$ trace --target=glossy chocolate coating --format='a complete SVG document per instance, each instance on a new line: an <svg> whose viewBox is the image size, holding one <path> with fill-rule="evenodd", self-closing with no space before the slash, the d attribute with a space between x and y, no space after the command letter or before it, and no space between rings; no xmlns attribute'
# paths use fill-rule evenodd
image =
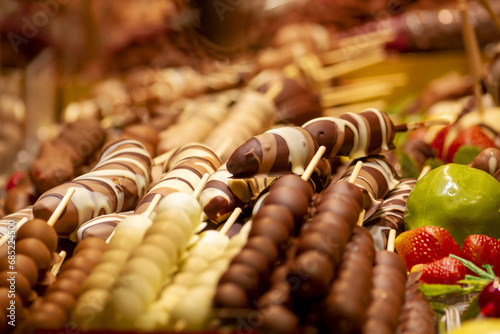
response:
<svg viewBox="0 0 500 334"><path fill-rule="evenodd" d="M269 275L270 265L267 261L265 256L261 253L255 249L245 248L231 260L231 265L238 263L247 265L254 269L258 274L261 282L267 282Z"/></svg>
<svg viewBox="0 0 500 334"><path fill-rule="evenodd" d="M52 262L52 254L48 249L43 242L38 239L34 238L26 238L16 243L16 252L20 254L24 254L28 256L33 259L39 271L45 271L51 266Z"/></svg>
<svg viewBox="0 0 500 334"><path fill-rule="evenodd" d="M9 288L12 282L15 286L15 291L19 296L22 300L25 305L27 305L31 295L32 287L29 280L26 276L19 272L15 274L10 274L8 270L4 270L0 272L0 286L3 286ZM15 280L7 280L13 278Z"/></svg>
<svg viewBox="0 0 500 334"><path fill-rule="evenodd" d="M48 302L52 302L58 305L64 310L66 315L69 315L72 311L74 307L76 301L75 296L70 293L71 292L61 290L57 290L49 293L46 293L43 297L44 300Z"/></svg>
<svg viewBox="0 0 500 334"><path fill-rule="evenodd" d="M299 318L291 311L285 307L281 305L271 305L260 310L261 314L262 323L259 329L265 333L292 333L296 331L299 324Z"/></svg>
<svg viewBox="0 0 500 334"><path fill-rule="evenodd" d="M248 238L245 248L249 248L257 250L263 254L264 254L269 264L273 264L277 261L278 257L278 249L275 242L270 238L264 235L259 235Z"/></svg>
<svg viewBox="0 0 500 334"><path fill-rule="evenodd" d="M227 307L232 308L245 308L249 306L249 302L245 290L237 284L228 282L226 283L220 284L217 288L213 301L214 307L219 307L223 308Z"/></svg>
<svg viewBox="0 0 500 334"><path fill-rule="evenodd" d="M309 201L306 195L302 192L297 189L289 187L279 187L276 189L271 188L268 196L264 200L262 204L264 205L275 204L282 205L292 213L294 219L296 230L300 227L309 207Z"/></svg>
<svg viewBox="0 0 500 334"><path fill-rule="evenodd" d="M95 237L90 237L92 238L86 238L78 243L74 249L73 254L77 254L80 250L88 248L97 249L102 251L106 250L107 246L106 242L103 240L99 238Z"/></svg>
<svg viewBox="0 0 500 334"><path fill-rule="evenodd" d="M272 188L275 189L279 187L288 187L295 188L299 190L307 196L309 200L310 200L314 192L310 184L306 181L304 181L300 176L290 174L280 177L272 184Z"/></svg>
<svg viewBox="0 0 500 334"><path fill-rule="evenodd" d="M294 224L294 218L290 211L285 207L281 205L277 204L267 204L266 206L261 206L253 218L253 221L263 217L269 217L278 220L282 221L288 228L290 233L293 233L295 229Z"/></svg>
<svg viewBox="0 0 500 334"><path fill-rule="evenodd" d="M331 283L335 274L335 269L332 262L328 256L320 252L314 251L307 251L300 254L294 261L287 275L287 280L291 287L291 293L300 299L309 300L316 300L322 297L329 292Z"/></svg>
<svg viewBox="0 0 500 334"><path fill-rule="evenodd" d="M39 219L34 219L29 221L28 221L19 228L16 235L16 239L18 242L23 239L32 237L38 239L44 243L48 249L51 254L56 251L58 241L58 237L56 231L52 227L48 225L46 221Z"/></svg>
<svg viewBox="0 0 500 334"><path fill-rule="evenodd" d="M38 280L39 272L38 274L38 269L35 262L32 258L27 255L23 254L16 254L15 259L15 270L20 273L21 273L27 278L30 283L30 286L34 286ZM0 270L2 271L6 270L7 271L11 271L8 261L7 257L0 260Z"/></svg>
<svg viewBox="0 0 500 334"><path fill-rule="evenodd" d="M259 276L257 272L251 267L245 264L236 263L229 266L225 273L221 276L219 281L219 285L226 283L233 283L239 286L244 289L248 296L252 299L257 297L260 291L260 287Z"/></svg>
<svg viewBox="0 0 500 334"><path fill-rule="evenodd" d="M271 239L274 244L281 250L285 247L290 235L286 226L281 223L280 221L269 218L264 217L257 220L253 221L251 229L249 234L249 238L261 236Z"/></svg>

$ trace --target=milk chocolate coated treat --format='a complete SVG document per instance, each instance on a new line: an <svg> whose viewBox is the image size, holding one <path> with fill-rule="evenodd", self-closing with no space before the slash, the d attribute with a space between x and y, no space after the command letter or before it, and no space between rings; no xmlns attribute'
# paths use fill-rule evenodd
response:
<svg viewBox="0 0 500 334"><path fill-rule="evenodd" d="M105 241L100 238L95 237L93 238L86 238L86 239L79 242L74 249L73 254L74 255L78 254L81 250L90 249L96 250L103 251L107 248L107 245Z"/></svg>
<svg viewBox="0 0 500 334"><path fill-rule="evenodd" d="M494 175L500 168L500 149L496 148L486 148L479 153L474 159L471 163L470 166L484 171L490 174L490 175Z"/></svg>
<svg viewBox="0 0 500 334"><path fill-rule="evenodd" d="M357 114L353 113L347 113L343 114L338 117L322 117L314 119L304 124L303 127L312 133L320 146L325 146L327 150L324 155L335 156L348 156L354 159L370 155L378 154L384 150L388 150L394 148L393 140L396 132L388 114L384 112L374 109L367 109Z"/></svg>
<svg viewBox="0 0 500 334"><path fill-rule="evenodd" d="M99 161L92 171L73 180L58 186L44 193L33 206L33 210L35 218L48 219L70 187L75 188L75 192L59 219L54 226L59 235L68 236L76 241L75 232L82 223L97 216L113 212L130 210L145 193L150 180L151 158L142 144L136 141L126 139L111 142L107 144L102 153Z"/></svg>
<svg viewBox="0 0 500 334"><path fill-rule="evenodd" d="M11 214L16 213L20 211L29 206L32 206L38 196L37 192L33 184L28 176L24 176L15 187L11 188L6 191L5 198L5 210L7 214Z"/></svg>
<svg viewBox="0 0 500 334"><path fill-rule="evenodd" d="M43 242L51 254L56 251L57 246L58 238L57 234L53 228L47 224L45 220L38 219L34 219L28 221L21 226L18 230L16 235L16 239L18 242L26 238L36 238Z"/></svg>
<svg viewBox="0 0 500 334"><path fill-rule="evenodd" d="M387 241L390 229L395 229L398 235L404 231L404 225L403 218L407 200L409 195L418 180L415 179L402 179L399 184L392 189L383 200L383 202L373 215L363 222L363 226L368 228L375 242L375 246L377 250L382 250L387 248Z"/></svg>
<svg viewBox="0 0 500 334"><path fill-rule="evenodd" d="M17 253L26 255L33 259L39 271L45 271L51 266L52 262L52 254L43 242L38 239L34 238L26 238L16 243L16 251Z"/></svg>
<svg viewBox="0 0 500 334"><path fill-rule="evenodd" d="M172 166L167 172L162 175L160 182L153 187L139 202L134 212L136 214L140 214L146 211L150 203L156 194L160 194L162 198L173 192L180 192L192 194L200 182L204 174L213 174L219 168L221 163L219 159L212 149L204 145L195 143L190 143L178 149L168 163Z"/></svg>
<svg viewBox="0 0 500 334"><path fill-rule="evenodd" d="M227 169L234 177L243 177L252 176L258 174L266 174L288 172L292 172L296 174L301 175L319 147L315 139L308 130L298 127L285 127L271 130L250 139L235 150L227 162Z"/></svg>
<svg viewBox="0 0 500 334"><path fill-rule="evenodd" d="M156 147L159 142L159 135L157 130L152 126L145 124L132 124L134 125L129 125L123 128L120 138L127 138L136 140L140 142L145 146L149 153L152 157L156 156Z"/></svg>
<svg viewBox="0 0 500 334"><path fill-rule="evenodd" d="M134 213L131 211L126 211L126 212L106 214L101 216L96 217L87 221L80 225L76 233L77 240L81 243L81 241L90 238L99 238L106 241L113 232L118 224L124 219Z"/></svg>
<svg viewBox="0 0 500 334"><path fill-rule="evenodd" d="M13 221L16 223L23 219L23 218L27 218L29 220L33 219L33 215L32 206L28 206L14 213L4 216L0 221L0 235L5 235L8 231L9 221Z"/></svg>
<svg viewBox="0 0 500 334"><path fill-rule="evenodd" d="M29 281L31 286L34 286L38 280L38 269L35 260L29 256L21 253L16 253L15 258L16 271L23 274ZM0 260L0 270L2 271L6 270L10 271L9 264L7 257Z"/></svg>
<svg viewBox="0 0 500 334"><path fill-rule="evenodd" d="M388 161L384 156L370 156L365 158L359 159L364 163L354 183L357 186L363 191L364 197L364 208L368 211L372 207L376 208L380 203L380 202L399 182L398 176L392 165ZM347 182L351 175L357 161L353 161L342 177L338 182Z"/></svg>
<svg viewBox="0 0 500 334"><path fill-rule="evenodd" d="M229 186L228 179L231 175L227 170L226 164L222 164L210 177L201 193L199 201L203 208L203 210L209 219L216 222L221 222L229 217L236 207L242 207L243 203L233 192Z"/></svg>
<svg viewBox="0 0 500 334"><path fill-rule="evenodd" d="M0 285L9 288L13 284L15 284L15 291L19 296L22 300L25 305L28 305L30 300L31 294L31 288L32 286L29 280L26 276L19 272L13 274L12 271L4 270L0 272ZM10 279L14 276L14 280Z"/></svg>
<svg viewBox="0 0 500 334"><path fill-rule="evenodd" d="M38 158L34 161L30 167L30 175L39 195L54 187L71 180L77 175L74 169L85 164L102 146L105 139L105 134L98 121L92 120L79 120L72 123L65 123L58 136L52 140L42 143Z"/></svg>

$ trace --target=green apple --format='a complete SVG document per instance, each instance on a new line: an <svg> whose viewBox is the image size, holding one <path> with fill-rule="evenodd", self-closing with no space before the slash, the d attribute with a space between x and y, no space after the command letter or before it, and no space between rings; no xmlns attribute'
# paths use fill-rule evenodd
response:
<svg viewBox="0 0 500 334"><path fill-rule="evenodd" d="M496 238L500 238L500 182L487 173L478 169L464 165L452 164L444 165L432 170L418 181L408 198L404 215L405 229L410 229L430 225L444 227L454 238L461 247L468 234L484 234Z"/></svg>

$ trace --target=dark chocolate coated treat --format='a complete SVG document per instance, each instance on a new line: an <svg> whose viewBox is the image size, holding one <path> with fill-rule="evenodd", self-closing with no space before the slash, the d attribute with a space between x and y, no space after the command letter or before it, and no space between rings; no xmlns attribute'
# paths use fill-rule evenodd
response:
<svg viewBox="0 0 500 334"><path fill-rule="evenodd" d="M490 174L490 175L494 175L500 168L500 148L486 148L479 153L470 164L472 168L473 167L484 171Z"/></svg>
<svg viewBox="0 0 500 334"><path fill-rule="evenodd" d="M270 280L271 284L276 284L281 282L285 282L287 274L289 270L289 265L285 264L282 264L277 267L274 270L271 275Z"/></svg>
<svg viewBox="0 0 500 334"><path fill-rule="evenodd" d="M285 207L281 205L275 204L269 204L261 207L260 208L253 218L253 221L263 217L269 217L278 220L282 221L288 227L291 234L295 231L294 218L291 212Z"/></svg>
<svg viewBox="0 0 500 334"><path fill-rule="evenodd" d="M253 221L251 229L249 234L249 238L261 237L265 237L269 239L281 250L285 249L290 236L289 232L286 226L281 222L277 220L270 218L263 217Z"/></svg>
<svg viewBox="0 0 500 334"><path fill-rule="evenodd" d="M267 197L263 201L262 205L276 204L280 205L284 207L291 212L294 218L295 228L296 233L302 224L304 217L308 211L309 205L309 201L307 197L304 193L297 189L289 187L280 187L276 189L271 189Z"/></svg>
<svg viewBox="0 0 500 334"><path fill-rule="evenodd" d="M306 181L305 181L299 176L292 174L280 177L273 183L271 187L271 191L279 187L289 187L294 188L299 190L307 196L310 201L314 192L310 184Z"/></svg>
<svg viewBox="0 0 500 334"><path fill-rule="evenodd" d="M16 243L16 253L26 255L33 259L39 271L44 271L48 269L51 265L52 261L52 254L42 241L38 239L34 238L26 238Z"/></svg>
<svg viewBox="0 0 500 334"><path fill-rule="evenodd" d="M245 290L235 283L231 283L227 282L227 283L220 284L217 288L213 301L214 307L227 308L245 308L249 306L249 302Z"/></svg>
<svg viewBox="0 0 500 334"><path fill-rule="evenodd" d="M271 305L261 310L261 317L262 321L261 325L259 329L264 333L273 333L277 334L282 333L294 333L298 331L299 318L291 311L285 307L281 305Z"/></svg>
<svg viewBox="0 0 500 334"><path fill-rule="evenodd" d="M335 271L334 265L329 257L321 252L313 251L307 251L300 254L293 262L287 276L287 281L290 285L292 295L300 299L307 300L319 300L329 292L331 283L334 277Z"/></svg>
<svg viewBox="0 0 500 334"><path fill-rule="evenodd" d="M15 269L18 273L22 273L30 282L30 286L34 286L38 280L39 274L38 269L35 262L32 258L27 255L18 253L15 257ZM0 270L2 271L6 270L7 271L11 271L7 257L0 260Z"/></svg>
<svg viewBox="0 0 500 334"><path fill-rule="evenodd" d="M387 265L393 267L394 267L403 273L406 277L407 273L407 269L405 264L403 260L398 254L384 250L376 252L375 259L375 263L378 265Z"/></svg>
<svg viewBox="0 0 500 334"><path fill-rule="evenodd" d="M372 300L371 293L370 294L371 283L369 279L361 279L360 276L353 275L349 275L344 279L340 279L335 280L328 298L331 298L332 295L339 296L350 300L354 300L365 308L368 307Z"/></svg>
<svg viewBox="0 0 500 334"><path fill-rule="evenodd" d="M251 300L257 297L260 291L260 287L259 276L257 272L251 267L245 264L236 263L231 265L230 265L224 274L220 277L219 281L219 285L226 283L234 283L243 288Z"/></svg>
<svg viewBox="0 0 500 334"><path fill-rule="evenodd" d="M77 254L80 250L88 248L97 249L102 251L106 250L107 246L106 242L100 238L94 237L89 237L91 238L86 238L79 242L76 246L73 252L73 254Z"/></svg>
<svg viewBox="0 0 500 334"><path fill-rule="evenodd" d="M361 333L362 326L366 317L365 309L362 303L346 294L341 294L339 295L329 295L329 296L322 305L321 312L322 326L328 333Z"/></svg>
<svg viewBox="0 0 500 334"><path fill-rule="evenodd" d="M267 292L262 295L258 302L260 307L265 307L271 305L284 305L290 307L292 303L290 292L290 285L283 281L272 285Z"/></svg>
<svg viewBox="0 0 500 334"><path fill-rule="evenodd" d="M393 334L394 332L393 328L386 322L380 319L376 318L368 318L363 327L363 333L376 334Z"/></svg>
<svg viewBox="0 0 500 334"><path fill-rule="evenodd" d="M297 255L301 254L308 251L313 251L320 252L326 255L331 258L331 261L335 264L339 263L345 244L342 239L342 236L337 236L333 234L328 234L317 231L313 231L301 234L297 242Z"/></svg>
<svg viewBox="0 0 500 334"><path fill-rule="evenodd" d="M256 250L247 248L248 249L242 249L242 251L233 258L230 265L237 264L244 264L249 266L257 272L259 276L260 282L267 282L269 277L270 264L267 262L266 258L263 254Z"/></svg>
<svg viewBox="0 0 500 334"><path fill-rule="evenodd" d="M258 235L248 238L245 248L249 248L257 250L264 254L269 264L273 265L277 261L278 257L278 249L275 242L267 236L263 235Z"/></svg>
<svg viewBox="0 0 500 334"><path fill-rule="evenodd" d="M368 309L367 314L367 318L376 318L381 320L385 322L390 325L393 330L396 328L399 321L400 305L396 304L390 303L384 300L376 299L378 300L374 300Z"/></svg>
<svg viewBox="0 0 500 334"><path fill-rule="evenodd" d="M16 234L16 241L18 242L23 239L32 237L38 239L44 243L48 249L51 254L56 251L58 241L58 237L56 231L52 227L48 225L46 221L39 219L34 219L29 221L28 221L20 227Z"/></svg>
<svg viewBox="0 0 500 334"><path fill-rule="evenodd" d="M392 289L397 292L401 293L404 291L405 287L405 282L403 282L397 277L386 275L374 275L373 278L373 286L376 288Z"/></svg>

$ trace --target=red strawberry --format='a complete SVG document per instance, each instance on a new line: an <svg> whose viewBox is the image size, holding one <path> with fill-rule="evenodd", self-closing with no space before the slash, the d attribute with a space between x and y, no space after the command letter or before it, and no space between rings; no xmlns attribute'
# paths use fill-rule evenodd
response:
<svg viewBox="0 0 500 334"><path fill-rule="evenodd" d="M7 182L6 186L6 190L9 190L17 186L22 179L26 176L26 173L23 171L17 171L13 173L12 173L10 177Z"/></svg>
<svg viewBox="0 0 500 334"><path fill-rule="evenodd" d="M451 126L447 125L438 132L433 141L431 144L432 148L436 150L437 151L437 155L442 161L443 159L444 143L449 131L450 127Z"/></svg>
<svg viewBox="0 0 500 334"><path fill-rule="evenodd" d="M466 268L458 259L447 257L445 257L440 259L433 262L429 263L418 264L412 267L411 272L420 271L422 274L419 280L424 283L433 284L456 284L458 280L460 280L464 278L466 274Z"/></svg>
<svg viewBox="0 0 500 334"><path fill-rule="evenodd" d="M423 226L402 233L395 239L395 248L397 252L404 260L409 271L415 264L429 263L447 256L450 254L460 255L460 249L457 243L453 238L448 231L441 227L435 226Z"/></svg>
<svg viewBox="0 0 500 334"><path fill-rule="evenodd" d="M462 257L474 263L479 267L481 267L485 264L489 264L493 266L493 270L497 276L500 276L500 241L492 237L485 235L474 234L466 237L462 249Z"/></svg>
<svg viewBox="0 0 500 334"><path fill-rule="evenodd" d="M453 162L453 158L455 154L459 148L465 145L469 145L479 147L477 148L483 149L491 147L495 147L494 141L487 135L483 131L480 126L476 125L462 130L459 132L457 136L452 142L448 148L447 152L446 161L449 162Z"/></svg>

